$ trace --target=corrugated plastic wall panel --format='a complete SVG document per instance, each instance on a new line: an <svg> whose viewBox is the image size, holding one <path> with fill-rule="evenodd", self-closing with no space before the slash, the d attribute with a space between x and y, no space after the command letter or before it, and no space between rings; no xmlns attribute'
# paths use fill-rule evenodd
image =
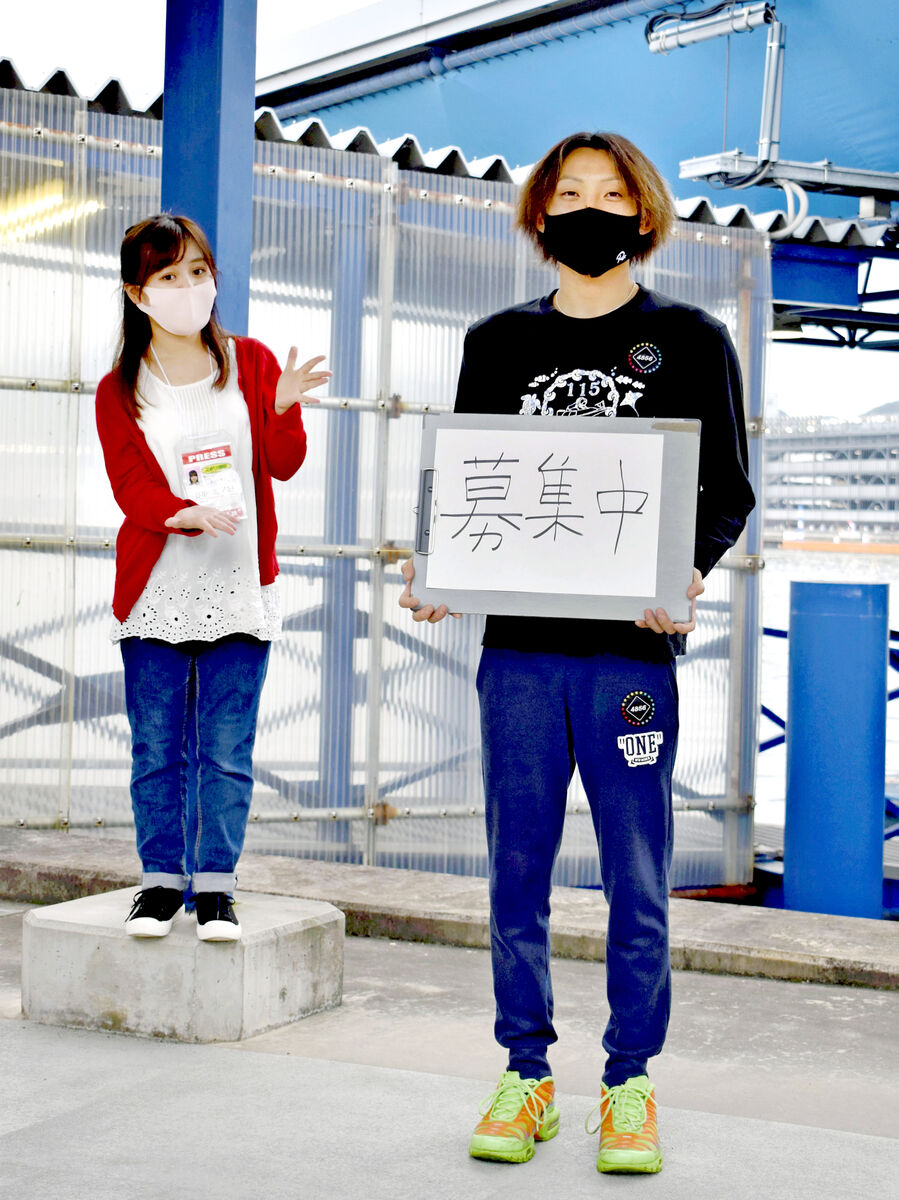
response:
<svg viewBox="0 0 899 1200"><path fill-rule="evenodd" d="M304 359L323 353L334 376L322 406L304 406L310 453L300 473L277 489L284 635L274 648L260 715L250 848L306 856L472 873L485 872L477 703L473 685L482 625L477 617L420 626L396 605L402 585L397 558L378 547L408 547L413 528L421 407L450 408L465 329L487 312L550 290L553 276L513 230L514 186L404 171L376 156L258 141L255 177L250 329L283 360L292 344ZM2 91L3 279L2 345L2 554L7 585L0 599L0 822L128 825L128 747L118 652L108 640L114 533L120 518L107 484L93 424L92 384L109 368L119 318L118 245L124 228L159 207L161 129L154 121L89 113L82 101ZM732 795L735 707L729 690L746 575L721 569L709 581L689 656L681 665L682 727L675 795L677 814L676 884L721 883L735 872L725 853L727 813L704 811ZM751 342L743 287L765 256L757 234L680 227L673 243L642 272L646 284L704 307L728 322L744 357ZM556 877L567 883L599 884L595 841L577 776ZM747 837L741 837L740 878L750 864ZM744 835L750 814L735 816Z"/></svg>

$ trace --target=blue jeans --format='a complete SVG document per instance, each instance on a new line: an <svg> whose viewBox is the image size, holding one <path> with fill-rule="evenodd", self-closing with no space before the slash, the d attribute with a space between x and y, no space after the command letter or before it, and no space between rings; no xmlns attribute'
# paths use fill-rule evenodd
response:
<svg viewBox="0 0 899 1200"><path fill-rule="evenodd" d="M124 665L126 706L132 734L131 794L144 889L156 886L184 889L192 882L193 892L232 892L236 883L235 868L243 846L253 787L252 758L260 696L271 644L246 635L234 635L214 641L171 644L153 639L127 638L120 643ZM195 795L195 811L189 801Z"/></svg>
<svg viewBox="0 0 899 1200"><path fill-rule="evenodd" d="M549 929L551 877L562 834L568 786L576 763L588 798L599 848L602 883L609 910L606 962L610 1015L603 1040L608 1057L603 1078L608 1087L645 1072L647 1060L662 1049L671 1008L667 913L668 875L673 845L671 779L678 734L677 688L673 663L646 663L608 655L584 657L484 648L478 673L490 873L491 937L498 1042L509 1050L509 1069L539 1078L548 1074L547 1047L554 1042Z"/></svg>

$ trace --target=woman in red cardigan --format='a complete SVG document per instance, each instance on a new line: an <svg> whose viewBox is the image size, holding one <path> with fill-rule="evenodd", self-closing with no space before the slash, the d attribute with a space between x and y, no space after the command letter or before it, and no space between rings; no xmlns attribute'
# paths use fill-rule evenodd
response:
<svg viewBox="0 0 899 1200"><path fill-rule="evenodd" d="M125 519L117 537L113 640L120 644L124 664L126 704L132 735L131 790L143 884L125 924L130 935L164 937L181 908L188 883L196 896L197 932L202 940L237 940L241 931L232 906L236 864L243 844L252 791L252 755L259 701L271 643L280 633L272 478L288 480L305 460L306 442L300 411L300 398L331 375L316 369L323 355L297 366L294 346L282 373L272 352L254 339L227 337L215 317L216 267L204 232L187 218L161 214L128 229L121 248L123 324L115 367L99 384L96 403L97 425L111 486ZM189 732L196 735L196 820L189 820L186 806Z"/></svg>

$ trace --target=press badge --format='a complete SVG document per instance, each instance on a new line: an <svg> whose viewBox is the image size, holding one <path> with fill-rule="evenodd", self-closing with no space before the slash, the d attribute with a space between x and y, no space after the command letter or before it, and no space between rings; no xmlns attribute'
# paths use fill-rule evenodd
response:
<svg viewBox="0 0 899 1200"><path fill-rule="evenodd" d="M220 430L200 438L191 439L180 446L180 460L184 496L196 504L213 507L237 521L247 519L245 496L228 435Z"/></svg>

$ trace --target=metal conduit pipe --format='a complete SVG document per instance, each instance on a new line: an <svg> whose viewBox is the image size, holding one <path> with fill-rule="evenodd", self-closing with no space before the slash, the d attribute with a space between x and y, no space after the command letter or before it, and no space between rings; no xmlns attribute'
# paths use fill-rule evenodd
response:
<svg viewBox="0 0 899 1200"><path fill-rule="evenodd" d="M412 549L400 543L389 542L379 546L354 544L302 543L288 535L279 537L276 546L278 558L341 559L361 559L382 560L390 564L412 555ZM70 536L58 534L2 532L0 536L0 551L29 550L39 552L65 549L85 553L107 553L112 557L115 547L115 534Z"/></svg>
<svg viewBox="0 0 899 1200"><path fill-rule="evenodd" d="M358 806L342 806L338 808L300 808L287 811L255 811L248 816L248 825L294 824L322 822L345 824L360 821L372 821L383 826L397 820L469 819L484 817L484 808L469 805L435 804L404 806L379 803L377 810ZM133 829L133 820L126 816L65 819L17 818L0 820L0 829L13 828L33 830L51 829L83 830L100 828L113 829ZM729 797L719 797L708 800L673 800L672 808L675 813L724 813L744 810L741 803ZM566 805L566 816L585 816L590 814L589 803L585 800L580 802L569 801Z"/></svg>
<svg viewBox="0 0 899 1200"><path fill-rule="evenodd" d="M413 555L412 548L395 540L389 540L381 545L350 544L342 545L312 542L302 543L290 535L280 535L275 546L278 558L331 559L336 558L379 559L392 564ZM114 555L116 533L111 531L106 535L73 535L19 532L0 532L0 551L32 550L37 552L67 549L79 553ZM736 555L731 553L718 563L716 569L754 573L764 568L764 560L756 555ZM880 512L866 516L865 512L855 512L855 521L881 520L890 515ZM700 607L711 609L716 605L700 601Z"/></svg>
<svg viewBox="0 0 899 1200"><path fill-rule="evenodd" d="M758 161L775 162L779 157L783 85L786 27L776 20L769 25L766 49L766 56L758 150Z"/></svg>
<svg viewBox="0 0 899 1200"><path fill-rule="evenodd" d="M772 240L783 240L793 235L807 217L809 209L809 198L807 192L798 184L790 180L785 179L777 181L787 198L787 223L781 230L769 231L768 237Z"/></svg>
<svg viewBox="0 0 899 1200"><path fill-rule="evenodd" d="M428 61L415 63L275 107L274 112L281 118L298 117L349 102L359 98L443 74L448 71L544 44L668 8L681 8L682 4L656 0L624 0L618 4L593 12L585 13L462 51L433 55Z"/></svg>

